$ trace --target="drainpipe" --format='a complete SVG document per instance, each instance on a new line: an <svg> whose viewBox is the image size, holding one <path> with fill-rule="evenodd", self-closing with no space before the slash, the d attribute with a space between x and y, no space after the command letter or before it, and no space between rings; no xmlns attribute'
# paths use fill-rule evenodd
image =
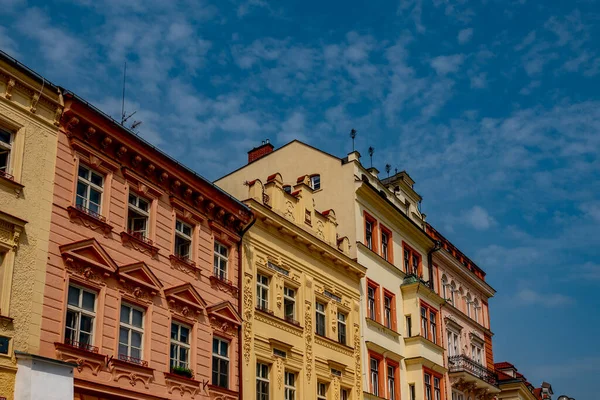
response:
<svg viewBox="0 0 600 400"><path fill-rule="evenodd" d="M433 248L427 253L427 257L429 269L429 286L432 291L434 289L433 282L433 271L432 254L437 251L439 251L442 247L440 240L436 240Z"/></svg>
<svg viewBox="0 0 600 400"><path fill-rule="evenodd" d="M238 308L240 312L243 320L242 305L242 293L243 277L242 254L242 241L245 234L256 222L256 217L253 215L252 221L240 232L240 239L237 246L238 264ZM242 399L243 395L243 386L242 363L242 357L243 353L242 344L242 328L241 324L238 328L238 381L239 399Z"/></svg>

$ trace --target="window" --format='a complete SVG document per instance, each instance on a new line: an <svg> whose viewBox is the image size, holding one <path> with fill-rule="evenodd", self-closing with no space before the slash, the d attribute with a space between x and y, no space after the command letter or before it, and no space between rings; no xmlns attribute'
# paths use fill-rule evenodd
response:
<svg viewBox="0 0 600 400"><path fill-rule="evenodd" d="M370 375L371 393L374 395L379 396L379 360L371 356L370 361Z"/></svg>
<svg viewBox="0 0 600 400"><path fill-rule="evenodd" d="M452 393L452 400L464 400L464 394L457 392L453 390Z"/></svg>
<svg viewBox="0 0 600 400"><path fill-rule="evenodd" d="M437 310L426 304L427 303L421 302L421 332L423 337L433 342L433 343L437 343Z"/></svg>
<svg viewBox="0 0 600 400"><path fill-rule="evenodd" d="M394 330L396 329L395 300L395 296L390 292L384 290L384 325L388 328Z"/></svg>
<svg viewBox="0 0 600 400"><path fill-rule="evenodd" d="M342 313L338 311L337 319L338 319L337 325L338 331L338 342L345 345L346 343L346 314Z"/></svg>
<svg viewBox="0 0 600 400"><path fill-rule="evenodd" d="M192 227L184 222L176 219L175 230L175 245L174 254L178 257L184 259L191 259L192 232Z"/></svg>
<svg viewBox="0 0 600 400"><path fill-rule="evenodd" d="M150 203L146 200L133 193L130 193L128 203L128 224L127 228L130 234L136 237L143 239L147 238L149 234L148 227Z"/></svg>
<svg viewBox="0 0 600 400"><path fill-rule="evenodd" d="M454 281L452 281L450 285L450 288L451 302L454 307L456 307L455 299L456 285Z"/></svg>
<svg viewBox="0 0 600 400"><path fill-rule="evenodd" d="M447 277L444 275L443 275L441 280L442 288L442 297L445 301L446 300L448 299L447 292L448 288L446 287L448 286Z"/></svg>
<svg viewBox="0 0 600 400"><path fill-rule="evenodd" d="M220 279L227 279L228 250L228 248L220 243L215 241L214 246L214 275Z"/></svg>
<svg viewBox="0 0 600 400"><path fill-rule="evenodd" d="M421 272L420 269L420 264L421 258L418 252L409 247L406 243L403 243L404 251L404 269L407 274L411 274L419 276Z"/></svg>
<svg viewBox="0 0 600 400"><path fill-rule="evenodd" d="M327 400L327 384L322 382L317 382L317 400Z"/></svg>
<svg viewBox="0 0 600 400"><path fill-rule="evenodd" d="M381 227L381 256L387 261L393 263L392 244L391 237L392 239L392 234L389 230L382 226Z"/></svg>
<svg viewBox="0 0 600 400"><path fill-rule="evenodd" d="M435 377L433 378L434 384L434 400L441 400L441 381L439 377Z"/></svg>
<svg viewBox="0 0 600 400"><path fill-rule="evenodd" d="M70 285L68 291L67 313L65 329L65 343L77 347L87 348L93 344L93 333L95 314L96 295L95 293L76 286Z"/></svg>
<svg viewBox="0 0 600 400"><path fill-rule="evenodd" d="M284 316L287 321L295 322L295 307L296 303L295 296L295 290L288 287L284 287Z"/></svg>
<svg viewBox="0 0 600 400"><path fill-rule="evenodd" d="M318 190L321 188L320 175L314 175L310 177L311 182L311 186L314 191Z"/></svg>
<svg viewBox="0 0 600 400"><path fill-rule="evenodd" d="M406 315L406 333L407 337L412 337L412 318L409 314L407 317Z"/></svg>
<svg viewBox="0 0 600 400"><path fill-rule="evenodd" d="M416 400L416 390L415 385L414 383L410 383L409 386L410 400Z"/></svg>
<svg viewBox="0 0 600 400"><path fill-rule="evenodd" d="M373 224L370 220L366 220L365 224L366 236L366 245L369 249L373 249Z"/></svg>
<svg viewBox="0 0 600 400"><path fill-rule="evenodd" d="M190 328L179 323L171 322L170 363L170 368L178 367L183 368L189 368L190 340Z"/></svg>
<svg viewBox="0 0 600 400"><path fill-rule="evenodd" d="M321 336L325 336L326 335L325 328L326 321L325 306L323 303L317 302L315 306L316 314L316 323L315 321L316 329L316 334Z"/></svg>
<svg viewBox="0 0 600 400"><path fill-rule="evenodd" d="M295 400L296 398L296 393L295 382L296 374L292 372L286 371L285 370L285 375L284 379L285 383L285 390L284 394L285 396L285 400Z"/></svg>
<svg viewBox="0 0 600 400"><path fill-rule="evenodd" d="M266 275L257 274L257 308L264 310L268 310L269 282L269 277L265 276Z"/></svg>
<svg viewBox="0 0 600 400"><path fill-rule="evenodd" d="M227 389L229 382L229 358L228 354L229 342L215 337L213 340L212 369L212 384Z"/></svg>
<svg viewBox="0 0 600 400"><path fill-rule="evenodd" d="M460 355L460 353L459 334L451 330L447 330L447 334L448 344L447 342L449 356L456 356Z"/></svg>
<svg viewBox="0 0 600 400"><path fill-rule="evenodd" d="M349 390L347 389L341 388L340 391L340 399L343 400L348 400L349 398Z"/></svg>
<svg viewBox="0 0 600 400"><path fill-rule="evenodd" d="M471 350L472 360L480 364L482 364L482 348L479 346L475 344L472 344L471 346Z"/></svg>
<svg viewBox="0 0 600 400"><path fill-rule="evenodd" d="M375 320L375 288L374 288L370 286L368 288L368 308L369 318Z"/></svg>
<svg viewBox="0 0 600 400"><path fill-rule="evenodd" d="M144 332L143 327L144 311L133 306L123 303L121 305L120 320L119 343L119 358L138 363L141 363L142 353L143 334Z"/></svg>
<svg viewBox="0 0 600 400"><path fill-rule="evenodd" d="M10 158L12 147L12 141L13 137L12 133L2 129L0 129L0 174L11 174L10 163Z"/></svg>
<svg viewBox="0 0 600 400"><path fill-rule="evenodd" d="M380 300L379 285L372 281L367 278L367 302L368 318L376 321L380 321Z"/></svg>
<svg viewBox="0 0 600 400"><path fill-rule="evenodd" d="M467 293L466 300L466 308L467 316L470 317L471 317L472 300L471 297L470 293Z"/></svg>
<svg viewBox="0 0 600 400"><path fill-rule="evenodd" d="M428 400L432 400L432 392L431 381L432 377L431 374L425 373L424 375L425 395L425 399Z"/></svg>
<svg viewBox="0 0 600 400"><path fill-rule="evenodd" d="M477 299L475 299L473 303L473 319L477 322L479 322L479 309L481 308Z"/></svg>
<svg viewBox="0 0 600 400"><path fill-rule="evenodd" d="M396 400L397 396L396 389L396 377L395 379L396 371L396 367L392 365L388 365L387 368L387 373L388 399L391 400Z"/></svg>
<svg viewBox="0 0 600 400"><path fill-rule="evenodd" d="M101 206L104 182L104 177L100 174L92 170L85 166L80 164L78 171L78 176L76 200L76 206L79 208L98 216L101 215Z"/></svg>
<svg viewBox="0 0 600 400"><path fill-rule="evenodd" d="M269 365L261 363L256 363L256 400L269 400Z"/></svg>

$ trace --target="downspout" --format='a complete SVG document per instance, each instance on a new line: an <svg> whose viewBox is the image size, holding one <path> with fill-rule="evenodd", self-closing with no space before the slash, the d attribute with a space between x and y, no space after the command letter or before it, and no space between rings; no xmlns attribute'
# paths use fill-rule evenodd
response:
<svg viewBox="0 0 600 400"><path fill-rule="evenodd" d="M242 305L242 286L243 282L242 249L242 242L245 234L256 222L256 217L252 213L252 220L240 233L240 239L237 246L238 264L238 309L239 311L243 320ZM241 324L238 328L238 385L239 395L238 399L242 399L243 393L242 357L243 353L242 344L242 327Z"/></svg>
<svg viewBox="0 0 600 400"><path fill-rule="evenodd" d="M437 251L438 251L442 248L441 243L439 240L435 240L434 245L434 246L427 254L427 258L429 269L429 286L432 291L434 289L433 282L433 271L432 254Z"/></svg>

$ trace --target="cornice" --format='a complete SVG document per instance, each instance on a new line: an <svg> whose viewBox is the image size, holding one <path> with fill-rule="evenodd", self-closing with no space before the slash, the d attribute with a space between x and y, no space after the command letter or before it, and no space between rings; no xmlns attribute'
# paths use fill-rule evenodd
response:
<svg viewBox="0 0 600 400"><path fill-rule="evenodd" d="M486 282L477 277L474 273L468 270L443 248L438 251L433 253L433 262L435 263L435 258L440 258L444 261L444 265L461 276L463 278L468 281L468 283L475 287L485 295L488 299L494 296L496 292L494 288Z"/></svg>

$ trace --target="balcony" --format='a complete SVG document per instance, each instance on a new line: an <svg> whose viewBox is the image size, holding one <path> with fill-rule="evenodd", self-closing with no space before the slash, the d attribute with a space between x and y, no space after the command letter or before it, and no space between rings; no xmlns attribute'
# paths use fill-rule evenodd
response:
<svg viewBox="0 0 600 400"><path fill-rule="evenodd" d="M484 382L488 385L483 384L479 386L485 386L490 385L497 388L497 374L484 366L472 360L464 355L460 355L458 356L452 356L448 358L448 367L450 376L455 375L456 377L460 376L465 381L475 381L475 378L480 381Z"/></svg>

